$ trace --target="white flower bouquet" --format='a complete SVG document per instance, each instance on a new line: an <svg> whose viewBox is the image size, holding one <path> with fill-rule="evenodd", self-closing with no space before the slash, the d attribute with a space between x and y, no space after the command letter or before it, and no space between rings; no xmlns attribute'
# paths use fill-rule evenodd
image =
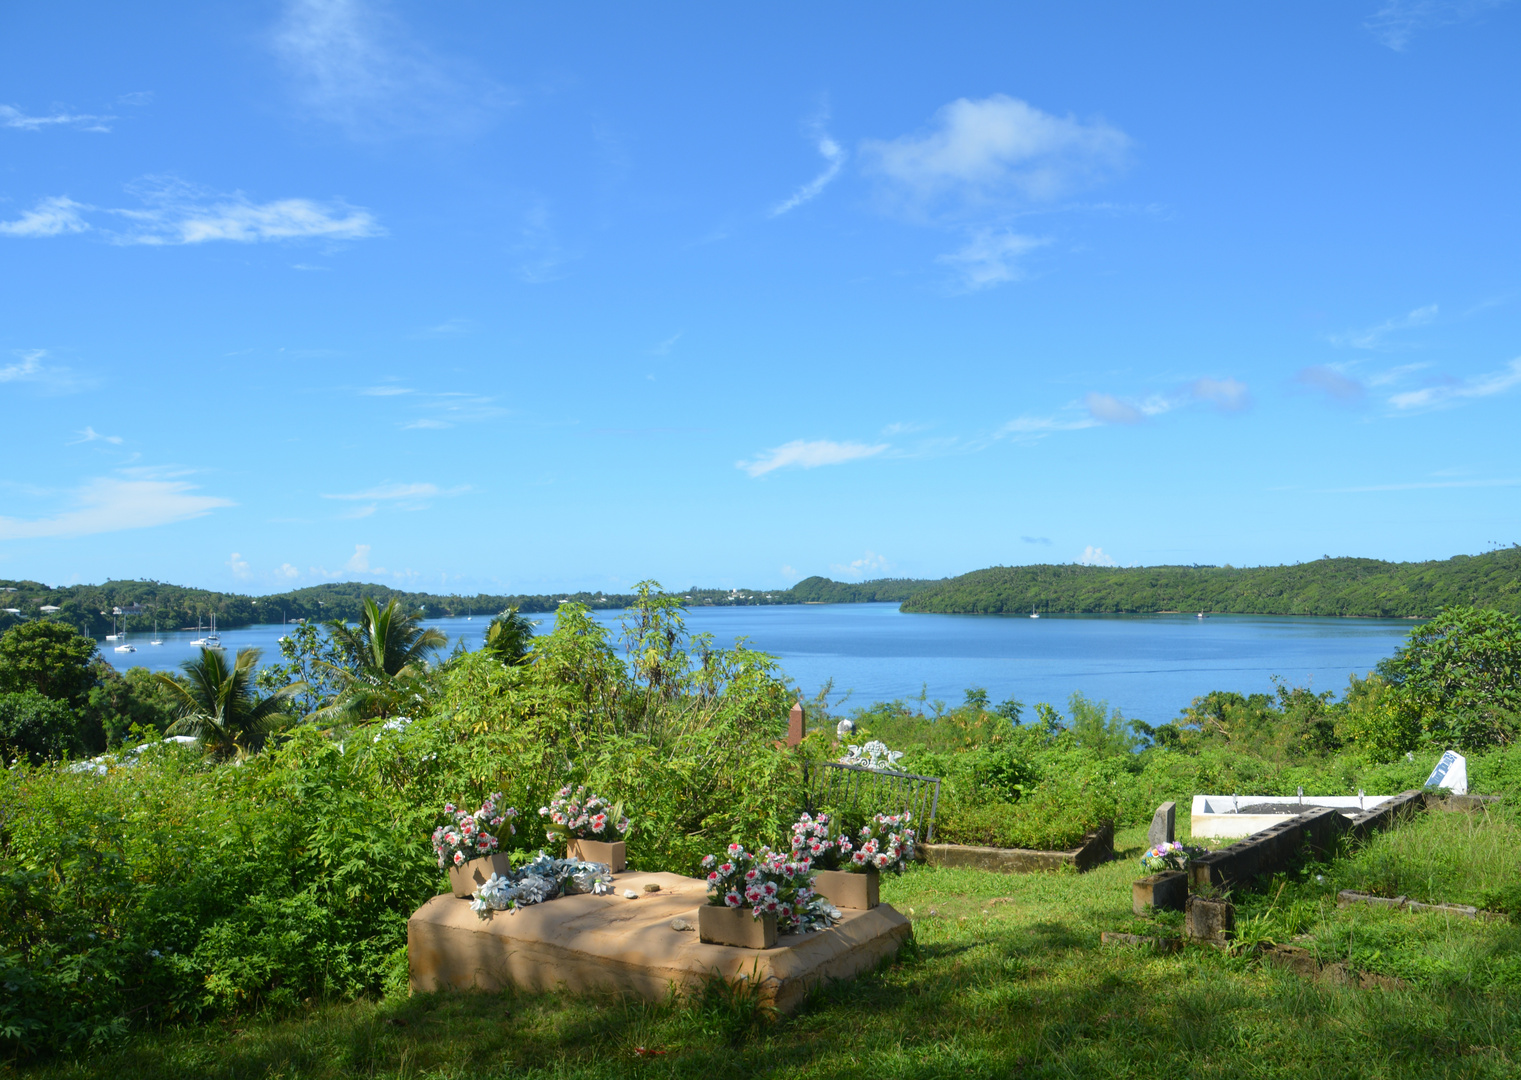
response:
<svg viewBox="0 0 1521 1080"><path fill-rule="evenodd" d="M487 828L498 829L505 824L508 836L516 834L511 819L519 814L514 807L498 808L502 796L500 792L492 794L474 814L458 809L453 803L445 803L444 812L454 818L451 824L439 826L432 834L432 842L440 868L458 867L474 859L496 854L501 850L498 834L487 832Z"/></svg>

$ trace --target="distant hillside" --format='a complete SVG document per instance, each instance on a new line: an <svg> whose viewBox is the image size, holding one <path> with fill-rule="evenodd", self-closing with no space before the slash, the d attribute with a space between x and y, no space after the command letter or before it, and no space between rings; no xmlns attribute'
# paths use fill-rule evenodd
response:
<svg viewBox="0 0 1521 1080"><path fill-rule="evenodd" d="M1354 558L1331 558L1289 566L1249 568L1186 566L1111 568L1070 565L995 567L936 582L910 595L901 606L905 612L1017 614L1026 613L1149 613L1169 611L1223 613L1383 617L1429 617L1451 604L1470 604L1521 614L1521 545L1484 554L1421 563L1394 563Z"/></svg>
<svg viewBox="0 0 1521 1080"><path fill-rule="evenodd" d="M110 632L113 608L128 609L128 629L134 632L150 631L156 622L161 629L178 629L208 622L214 612L221 628L301 619L354 621L366 595L383 604L395 598L404 609L432 618L472 613L491 616L512 605L527 613L553 612L562 602L576 601L597 609L622 609L633 603L633 595L587 591L528 595L445 595L397 590L380 584L352 582L331 583L260 597L144 581L127 580L54 588L32 581L0 581L0 631L28 618L44 617L66 622L97 637ZM844 585L816 577L807 580L809 602L845 602L874 599L898 601L906 595L897 581ZM792 590L710 589L694 587L679 593L693 607L801 603ZM893 586L877 596L877 586ZM862 592L859 597L846 597L850 591ZM43 613L44 606L58 609Z"/></svg>
<svg viewBox="0 0 1521 1080"><path fill-rule="evenodd" d="M793 603L831 603L902 602L924 589L939 583L931 580L905 579L879 579L857 583L837 582L827 578L815 576L803 580L788 591Z"/></svg>

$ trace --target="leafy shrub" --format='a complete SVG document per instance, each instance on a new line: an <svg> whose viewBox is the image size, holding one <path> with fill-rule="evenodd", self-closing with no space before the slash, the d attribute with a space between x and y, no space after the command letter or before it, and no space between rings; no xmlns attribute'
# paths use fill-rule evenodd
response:
<svg viewBox="0 0 1521 1080"><path fill-rule="evenodd" d="M19 759L36 764L43 761L62 758L80 749L74 713L65 702L52 700L31 688L23 692L0 693L0 760L7 762Z"/></svg>

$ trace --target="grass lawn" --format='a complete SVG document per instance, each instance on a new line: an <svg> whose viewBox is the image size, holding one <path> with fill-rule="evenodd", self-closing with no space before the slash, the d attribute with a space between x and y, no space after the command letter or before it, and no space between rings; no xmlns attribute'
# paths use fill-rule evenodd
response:
<svg viewBox="0 0 1521 1080"><path fill-rule="evenodd" d="M455 994L312 1006L300 1015L143 1034L118 1051L28 1069L36 1078L141 1078L556 1077L1002 1077L1328 1077L1514 1077L1521 1074L1521 985L1504 978L1521 957L1521 926L1395 912L1337 911L1329 898L1359 871L1356 857L1306 872L1239 899L1244 914L1374 968L1442 948L1447 977L1410 969L1407 988L1366 990L1329 986L1205 946L1165 956L1138 949L1099 946L1100 930L1135 929L1129 889L1146 831L1138 827L1116 837L1121 860L1086 874L1003 875L979 871L919 868L883 884L883 898L913 917L916 941L894 961L871 975L820 992L798 1014L773 1021L716 989L699 1003L655 1005L527 993ZM1472 822L1418 822L1410 828L1458 830ZM1358 941L1384 941L1376 957L1358 956ZM1464 965L1486 977L1457 979Z"/></svg>

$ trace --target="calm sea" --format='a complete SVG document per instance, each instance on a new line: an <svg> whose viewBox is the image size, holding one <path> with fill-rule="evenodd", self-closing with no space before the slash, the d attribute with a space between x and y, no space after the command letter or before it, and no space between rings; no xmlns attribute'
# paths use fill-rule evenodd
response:
<svg viewBox="0 0 1521 1080"><path fill-rule="evenodd" d="M966 687L985 687L994 704L1012 695L1030 706L1040 700L1062 705L1075 690L1110 703L1130 717L1157 724L1173 717L1196 696L1218 689L1270 693L1275 675L1292 684L1342 691L1350 674L1363 675L1397 649L1414 624L1410 621L1256 616L1048 616L1034 621L1028 617L901 614L893 603L758 607L698 607L686 613L690 632L711 632L722 647L743 636L755 648L777 655L788 678L810 696L833 679L832 702L853 706L899 698L960 703ZM102 654L119 668L138 665L170 670L195 654L193 632L163 633L163 646L149 646L150 633L131 633L137 653L117 654L111 642L102 642ZM283 627L275 623L222 632L227 650L256 646L275 659ZM478 648L488 618L429 620L454 641ZM617 629L619 612L597 612L597 619ZM542 614L538 631L547 632L554 616Z"/></svg>

